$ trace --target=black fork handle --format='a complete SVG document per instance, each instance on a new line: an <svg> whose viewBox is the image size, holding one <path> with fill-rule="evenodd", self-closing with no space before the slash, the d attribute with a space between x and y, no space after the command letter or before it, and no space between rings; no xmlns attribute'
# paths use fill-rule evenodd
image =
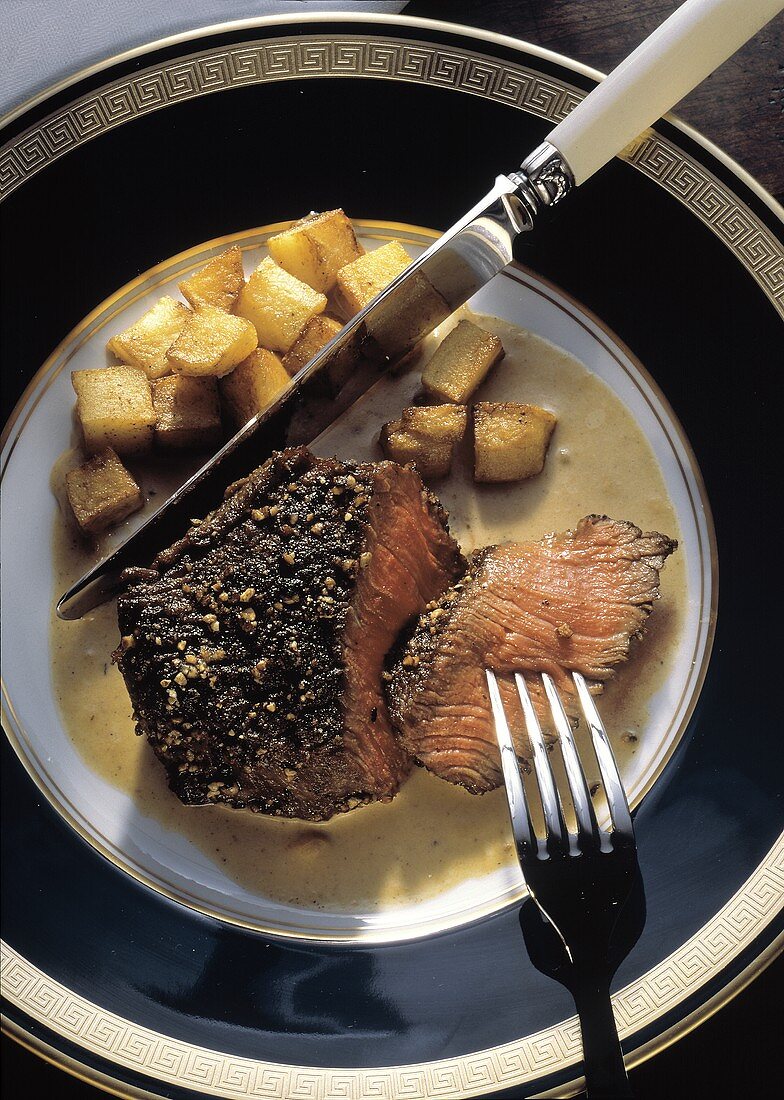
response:
<svg viewBox="0 0 784 1100"><path fill-rule="evenodd" d="M633 1096L627 1075L612 1009L608 979L588 973L583 975L574 974L572 990L581 1025L587 1097L591 1100L630 1100Z"/></svg>

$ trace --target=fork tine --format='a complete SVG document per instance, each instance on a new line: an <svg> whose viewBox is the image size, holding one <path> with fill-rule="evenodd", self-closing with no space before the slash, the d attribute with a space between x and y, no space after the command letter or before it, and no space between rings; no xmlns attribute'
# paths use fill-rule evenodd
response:
<svg viewBox="0 0 784 1100"><path fill-rule="evenodd" d="M600 715L583 677L579 672L573 672L573 678L584 714L588 722L607 797L613 829L624 837L633 839L634 834L632 821L625 792L610 743Z"/></svg>
<svg viewBox="0 0 784 1100"><path fill-rule="evenodd" d="M587 783L574 740L572 729L552 678L546 673L542 673L542 679L559 739L568 781L578 825L578 834L586 840L599 838L599 831Z"/></svg>
<svg viewBox="0 0 784 1100"><path fill-rule="evenodd" d="M486 669L486 676L497 738L501 756L501 763L513 832L518 849L523 856L531 856L536 854L538 847L531 819L524 787L506 716L503 707L496 678L492 671Z"/></svg>
<svg viewBox="0 0 784 1100"><path fill-rule="evenodd" d="M561 843L566 831L551 765L539 722L530 697L525 679L520 673L515 673L515 680L533 753L533 761L544 813L547 837L557 844Z"/></svg>

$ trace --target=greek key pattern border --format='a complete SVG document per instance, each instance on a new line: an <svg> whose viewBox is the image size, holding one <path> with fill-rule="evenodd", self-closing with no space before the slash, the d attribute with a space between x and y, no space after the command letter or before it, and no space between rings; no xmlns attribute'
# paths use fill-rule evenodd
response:
<svg viewBox="0 0 784 1100"><path fill-rule="evenodd" d="M0 201L52 162L92 138L148 113L201 95L259 83L315 77L360 77L404 81L454 89L505 104L557 123L586 95L582 90L530 68L471 51L420 41L402 41L378 35L301 36L293 38L282 37L201 51L125 77L85 95L26 130L0 149ZM724 184L674 144L649 131L626 151L623 158L674 196L717 235L755 279L763 291L784 318L784 246Z"/></svg>
<svg viewBox="0 0 784 1100"><path fill-rule="evenodd" d="M445 1060L412 1065L367 1069L306 1068L253 1060L194 1046L155 1032L105 1010L55 982L7 944L0 945L0 982L4 996L30 1017L90 1053L159 1081L234 1100L451 1100L476 1096L489 1090L521 1085L578 1062L581 1054L579 1024L576 1016L551 1028L498 1047ZM754 873L716 915L673 954L613 997L614 1011L622 1039L657 1020L732 961L784 906L784 833Z"/></svg>

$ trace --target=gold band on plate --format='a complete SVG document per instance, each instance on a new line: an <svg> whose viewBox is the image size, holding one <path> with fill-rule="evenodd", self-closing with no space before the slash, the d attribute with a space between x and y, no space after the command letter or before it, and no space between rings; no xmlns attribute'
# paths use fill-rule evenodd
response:
<svg viewBox="0 0 784 1100"><path fill-rule="evenodd" d="M289 1100L292 1096L317 1097L321 1100L358 1100L370 1096L394 1100L456 1100L484 1095L487 1091L521 1085L578 1063L581 1057L579 1022L575 1016L553 1027L494 1048L433 1062L367 1069L299 1067L239 1057L196 1046L153 1031L102 1008L50 978L4 942L0 946L0 979L6 998L40 1024L92 1054L154 1079L230 1100ZM675 1008L709 977L728 966L758 935L760 918L769 923L784 907L784 833L744 885L699 931L662 962L613 996L613 1006L620 1037L625 1039ZM574 1082L566 1091L577 1091L580 1082Z"/></svg>
<svg viewBox="0 0 784 1100"><path fill-rule="evenodd" d="M659 750L627 795L633 810L653 786L681 740L696 705L709 664L716 622L718 595L718 555L710 505L692 448L660 388L629 348L624 346L599 318L558 287L514 262L499 275L522 285L563 312L601 343L607 353L630 379L667 438L687 487L690 483L672 433L683 450L698 491L695 497L688 487L689 502L697 534L696 554L700 562L710 562L710 600L706 595L706 568L700 568L699 610L701 623L690 658L691 672L677 701L672 705L672 721L662 735ZM290 226L289 220L212 239L160 262L110 295L69 333L30 381L10 418L3 435L4 453L0 481L28 421L47 391L77 352L121 312L140 299L195 270L232 244L245 251L258 249L272 235ZM325 942L377 943L402 937L358 930L321 929L317 932L266 924L204 903L202 898L132 865L109 839L89 828L76 807L50 779L45 763L37 756L18 717L4 679L0 676L0 708L6 733L32 780L70 826L120 870L174 901L211 917L267 934ZM399 241L417 247L425 248L440 235L432 229L393 221L353 219L363 239ZM464 919L478 920L522 899L526 888L521 884L519 891L492 897L471 909ZM437 933L456 926L452 916L409 927L407 939ZM647 385L670 418L666 423L641 384ZM705 545L701 539L699 513L708 527ZM632 363L637 374L628 371L621 354ZM588 321L601 331L602 338L591 332Z"/></svg>

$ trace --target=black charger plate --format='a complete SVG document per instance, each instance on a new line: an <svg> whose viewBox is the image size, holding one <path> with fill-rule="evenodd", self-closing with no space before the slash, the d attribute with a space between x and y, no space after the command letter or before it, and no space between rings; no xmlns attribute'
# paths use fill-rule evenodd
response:
<svg viewBox="0 0 784 1100"><path fill-rule="evenodd" d="M481 194L494 174L512 168L595 81L595 73L534 47L457 27L404 19L316 17L235 25L169 41L111 62L28 106L6 125L0 162L3 244L3 401L6 416L51 350L94 305L149 266L192 245L305 209L343 205L354 215L446 228ZM670 119L573 195L550 224L522 245L519 259L587 305L630 346L667 394L697 453L715 514L723 585L715 648L700 702L679 748L636 815L648 904L646 932L616 978L629 1059L643 1059L716 1009L774 956L782 933L781 740L777 727L775 622L766 593L780 556L771 521L779 404L773 392L781 362L784 262L780 212L756 184L698 135ZM377 946L305 943L269 937L204 916L158 895L102 858L53 810L4 740L4 1001L8 1031L69 1068L124 1095L259 1097L450 1097L574 1091L579 1070L579 1035L567 994L533 970L522 947L515 910L425 940ZM4 623L7 645L25 623Z"/></svg>

